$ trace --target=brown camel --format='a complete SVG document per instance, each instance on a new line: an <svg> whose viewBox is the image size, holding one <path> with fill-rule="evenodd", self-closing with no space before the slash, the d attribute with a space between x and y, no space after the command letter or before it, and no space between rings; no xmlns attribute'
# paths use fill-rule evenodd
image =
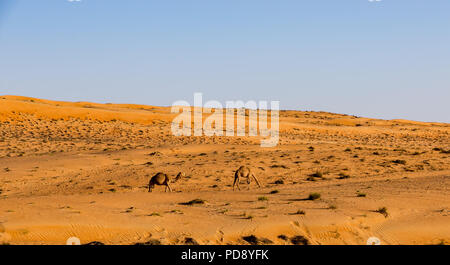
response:
<svg viewBox="0 0 450 265"><path fill-rule="evenodd" d="M259 182L257 178L251 171L248 167L244 166L241 166L235 173L235 177L233 185L233 192L234 190L235 184L240 191L239 183L241 178L246 178L247 180L247 184L249 184L251 183L251 179L250 177L254 178L259 188L260 187L261 187Z"/></svg>
<svg viewBox="0 0 450 265"><path fill-rule="evenodd" d="M162 172L158 173L150 179L149 183L149 187L148 192L151 192L155 185L163 185L167 187L165 187L165 191L166 193L168 188L170 193L172 190L169 184L170 180L167 174L161 173ZM175 182L182 178L184 175L184 173L180 172L177 176L174 181Z"/></svg>

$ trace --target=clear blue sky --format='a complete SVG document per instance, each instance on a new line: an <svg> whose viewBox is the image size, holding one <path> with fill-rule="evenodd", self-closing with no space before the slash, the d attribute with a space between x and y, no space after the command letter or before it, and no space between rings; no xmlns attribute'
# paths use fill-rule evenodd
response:
<svg viewBox="0 0 450 265"><path fill-rule="evenodd" d="M388 119L403 118L416 120L450 122L450 0L383 0L379 2L364 0L152 0L83 0L79 2L64 0L0 0L0 94L12 94L60 100L170 105L177 100L193 101L193 92L204 92L204 100L279 100L282 109L319 110Z"/></svg>

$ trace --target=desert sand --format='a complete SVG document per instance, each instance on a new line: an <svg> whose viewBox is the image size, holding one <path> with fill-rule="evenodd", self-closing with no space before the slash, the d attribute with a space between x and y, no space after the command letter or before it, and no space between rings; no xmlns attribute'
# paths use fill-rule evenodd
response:
<svg viewBox="0 0 450 265"><path fill-rule="evenodd" d="M369 237L378 237L382 244L449 244L450 238L450 124L417 122L404 120L383 120L320 112L280 111L280 141L277 147L261 149L258 137L176 137L171 134L170 123L175 115L170 113L170 108L138 105L100 104L85 102L62 102L15 96L0 96L0 244L65 244L69 237L78 237L83 245L93 242L108 244L366 244ZM234 171L242 165L250 167L261 183L261 189L253 182L248 186L243 180L240 191L232 191ZM173 192L164 193L164 186L156 186L152 193L147 192L149 179L158 172L164 172L174 179L179 171L186 175L171 185ZM321 194L316 199L311 193Z"/></svg>

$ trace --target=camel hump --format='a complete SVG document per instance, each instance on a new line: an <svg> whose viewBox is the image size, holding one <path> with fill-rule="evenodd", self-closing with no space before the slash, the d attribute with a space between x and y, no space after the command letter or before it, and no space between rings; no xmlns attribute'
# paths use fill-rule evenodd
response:
<svg viewBox="0 0 450 265"><path fill-rule="evenodd" d="M165 173L160 172L158 173L151 178L151 182L158 183L156 184L161 184L165 182L168 177Z"/></svg>
<svg viewBox="0 0 450 265"><path fill-rule="evenodd" d="M238 170L239 171L245 171L249 170L249 168L245 166L240 166Z"/></svg>
<svg viewBox="0 0 450 265"><path fill-rule="evenodd" d="M238 173L243 177L248 177L246 176L250 175L251 171L248 167L244 166L242 166L235 172Z"/></svg>
<svg viewBox="0 0 450 265"><path fill-rule="evenodd" d="M164 177L168 176L164 173L160 172L156 174L153 178L158 178Z"/></svg>

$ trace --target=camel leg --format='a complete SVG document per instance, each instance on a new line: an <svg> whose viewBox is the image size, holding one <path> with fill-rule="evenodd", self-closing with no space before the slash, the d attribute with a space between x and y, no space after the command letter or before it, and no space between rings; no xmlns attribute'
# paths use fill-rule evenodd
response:
<svg viewBox="0 0 450 265"><path fill-rule="evenodd" d="M233 192L235 189L235 184L240 191L239 184L239 180L240 182L239 177L235 177L235 179L233 185Z"/></svg>
<svg viewBox="0 0 450 265"><path fill-rule="evenodd" d="M170 189L169 190L169 192L172 192L172 190L169 184L170 183L166 183L166 188Z"/></svg>
<svg viewBox="0 0 450 265"><path fill-rule="evenodd" d="M252 176L255 180L258 186L258 187L262 187L261 186L256 176L252 173Z"/></svg>

